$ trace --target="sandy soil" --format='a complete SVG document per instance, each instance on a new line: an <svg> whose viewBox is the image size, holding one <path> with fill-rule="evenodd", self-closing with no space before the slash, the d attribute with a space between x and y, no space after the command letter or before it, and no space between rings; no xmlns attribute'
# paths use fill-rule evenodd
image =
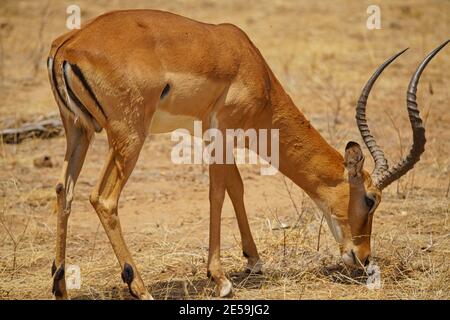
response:
<svg viewBox="0 0 450 320"><path fill-rule="evenodd" d="M364 285L367 277L353 274L345 269L338 255L338 249L326 225L320 230L321 215L304 193L281 175L260 176L258 166L240 165L245 187L246 205L255 240L265 264L265 273L261 275L244 275L238 230L230 200L226 199L223 211L222 262L235 286L234 298L243 299L391 299L400 298L449 299L450 274L449 261L450 227L449 223L450 119L449 105L450 55L448 47L426 68L419 90L419 103L426 123L428 144L421 161L412 172L388 188L373 221L374 261L381 268L382 288L372 291ZM445 1L381 1L382 30L367 30L366 24L368 1L195 1L79 1L84 20L113 9L124 8L158 8L210 23L231 22L243 28L258 47L298 106L331 144L341 151L348 140L361 141L354 120L354 107L361 88L374 69L389 56L403 48L410 47L410 51L391 67L377 84L369 102L368 116L374 132L393 164L408 150L411 136L404 100L409 77L425 54L449 37L450 3ZM206 277L208 222L208 183L207 168L200 165L173 165L170 160L170 135L150 136L143 149L138 163L122 195L119 210L125 237L151 293L156 299L214 298L214 287ZM60 170L65 148L64 136L51 139L30 139L18 145L0 144L0 299L51 299L50 265L53 260L55 239L54 188ZM22 1L2 0L0 4L0 129L58 112L46 77L45 60L51 41L65 31L67 1ZM78 184L69 225L67 261L81 267L82 287L69 293L73 299L131 299L120 277L120 270L111 248L88 199L106 155L106 137L103 133L97 136L90 150ZM54 165L50 168L36 168L32 160L44 155L50 156ZM284 230L277 228L280 222L292 227Z"/></svg>

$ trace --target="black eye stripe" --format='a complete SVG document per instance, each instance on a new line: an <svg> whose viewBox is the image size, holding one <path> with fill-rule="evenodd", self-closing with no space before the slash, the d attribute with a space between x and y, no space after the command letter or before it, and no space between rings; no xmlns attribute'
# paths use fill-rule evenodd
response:
<svg viewBox="0 0 450 320"><path fill-rule="evenodd" d="M365 202L367 206L367 207L371 209L374 206L375 202L374 200L366 196L364 197L365 201Z"/></svg>

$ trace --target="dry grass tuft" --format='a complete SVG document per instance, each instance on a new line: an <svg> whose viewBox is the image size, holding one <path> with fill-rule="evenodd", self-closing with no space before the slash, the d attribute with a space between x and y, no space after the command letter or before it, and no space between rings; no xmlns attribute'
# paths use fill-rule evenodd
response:
<svg viewBox="0 0 450 320"><path fill-rule="evenodd" d="M449 99L450 65L449 52L446 48L428 67L422 78L418 96L422 115L426 115L427 141L426 152L414 170L384 192L383 200L374 219L374 262L381 270L382 288L370 290L365 284L369 275L347 270L339 259L337 247L321 215L303 192L280 176L260 177L256 167L241 166L246 190L246 203L255 240L265 264L263 275L243 273L244 260L241 254L239 234L231 204L227 198L223 212L223 265L234 284L234 299L449 299L450 269L448 263L450 256L449 198L450 182L450 126ZM168 10L209 22L232 22L246 30L301 109L311 121L338 150L343 150L346 141L360 138L354 123L354 108L360 89L376 66L401 48L411 47L410 52L389 68L377 84L369 101L368 117L377 138L393 163L406 153L410 139L410 129L404 105L404 91L413 70L426 53L443 41L449 25L449 2L417 0L405 4L399 1L381 1L383 30L370 31L365 28L366 5L357 0L345 3L296 1L242 3L238 1L156 1L151 2L152 7ZM208 178L201 166L173 166L169 160L170 136L151 137L144 147L138 164L123 194L119 209L125 236L145 281L156 299L214 299L214 287L206 277L208 225ZM53 260L55 239L54 188L64 154L65 142L63 136L49 140L29 139L18 145L0 145L0 299L49 299L51 288L50 266ZM45 55L52 39L65 31L65 2L3 1L0 10L0 125L29 121L56 111L45 70ZM106 155L107 145L105 135L99 135L93 143L77 186L69 227L67 263L81 266L82 289L69 291L72 299L131 299L120 277L120 271L111 248L88 199ZM146 1L99 1L95 4L84 0L79 2L85 19L119 7L149 7ZM54 160L53 167L34 167L33 160L44 154Z"/></svg>

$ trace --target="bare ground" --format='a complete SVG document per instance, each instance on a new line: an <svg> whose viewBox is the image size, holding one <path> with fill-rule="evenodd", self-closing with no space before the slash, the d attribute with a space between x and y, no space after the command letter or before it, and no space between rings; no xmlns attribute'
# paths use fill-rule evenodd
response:
<svg viewBox="0 0 450 320"><path fill-rule="evenodd" d="M447 47L426 69L419 88L419 104L426 123L428 144L421 161L412 172L385 190L383 201L375 214L373 230L375 263L381 268L382 288L372 291L364 286L367 276L346 270L338 255L338 249L326 225L321 228L321 215L304 193L281 175L260 177L258 166L240 166L245 186L246 205L255 240L265 264L264 275L244 275L238 230L230 200L226 199L223 211L222 262L234 285L234 299L449 299L450 285L449 253L450 114L449 110L450 54ZM301 110L338 150L342 150L348 140L360 140L354 121L354 107L361 88L373 70L389 56L405 47L411 50L384 73L369 101L369 122L392 163L408 151L411 135L404 104L405 90L411 74L424 55L449 37L450 3L445 1L381 1L382 30L366 30L367 1L287 1L202 1L79 1L84 19L118 8L154 8L167 10L211 23L228 22L237 24L249 34ZM208 180L206 168L198 165L173 165L170 160L170 135L150 136L121 198L119 210L125 237L151 293L158 299L208 299L214 297L213 286L206 277L208 222ZM0 144L0 299L51 299L50 265L53 260L55 239L54 186L59 175L65 148L64 137L49 140L31 139L19 145ZM45 59L51 40L65 31L66 1L7 1L0 2L0 129L58 111L46 77ZM106 155L106 136L100 133L91 147L77 187L69 227L67 263L79 265L82 273L82 288L68 292L75 299L130 299L129 295L120 278L120 270L111 248L88 199ZM32 161L43 155L51 156L53 167L36 168ZM281 222L291 227L284 230L277 228Z"/></svg>

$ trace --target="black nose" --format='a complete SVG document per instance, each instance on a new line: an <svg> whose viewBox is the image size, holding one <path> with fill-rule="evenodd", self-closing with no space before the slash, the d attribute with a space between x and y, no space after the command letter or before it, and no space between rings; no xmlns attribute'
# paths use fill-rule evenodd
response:
<svg viewBox="0 0 450 320"><path fill-rule="evenodd" d="M364 262L364 266L368 267L367 266L369 265L370 261L369 257L367 257Z"/></svg>

